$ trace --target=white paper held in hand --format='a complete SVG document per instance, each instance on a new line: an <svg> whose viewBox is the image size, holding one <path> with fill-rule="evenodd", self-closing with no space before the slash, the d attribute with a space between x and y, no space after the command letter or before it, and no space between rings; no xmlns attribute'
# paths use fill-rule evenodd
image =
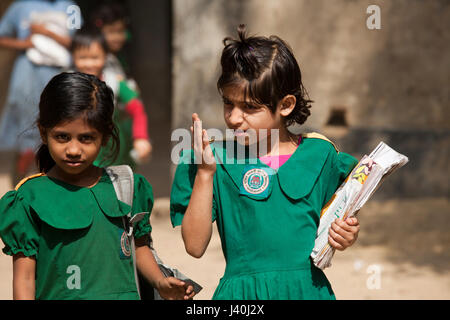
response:
<svg viewBox="0 0 450 320"><path fill-rule="evenodd" d="M381 141L369 156L365 155L338 189L321 211L321 216L314 247L311 254L314 265L321 269L331 266L331 260L336 250L328 244L328 236L331 225L337 218L345 220L346 218L354 216L368 200L381 184L384 179L395 170L403 166L409 161L407 157L397 152Z"/></svg>

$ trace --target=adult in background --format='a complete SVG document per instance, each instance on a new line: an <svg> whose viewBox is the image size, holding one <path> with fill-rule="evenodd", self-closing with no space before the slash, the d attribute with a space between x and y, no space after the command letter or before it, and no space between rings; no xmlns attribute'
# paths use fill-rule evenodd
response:
<svg viewBox="0 0 450 320"><path fill-rule="evenodd" d="M70 46L72 30L67 29L67 12L69 7L76 4L71 0L18 0L12 3L0 21L0 47L16 50L20 52L15 61L11 77L5 106L0 121L0 151L17 151L17 158L14 171L13 183L16 183L32 171L35 157L35 152L40 140L38 132L33 125L38 113L38 105L40 94L50 79L58 73L64 65L71 62L66 59L65 51Z"/></svg>

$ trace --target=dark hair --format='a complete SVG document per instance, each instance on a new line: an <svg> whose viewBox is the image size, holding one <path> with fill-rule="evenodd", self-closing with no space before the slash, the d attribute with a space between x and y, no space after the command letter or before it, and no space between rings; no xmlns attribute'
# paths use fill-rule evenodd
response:
<svg viewBox="0 0 450 320"><path fill-rule="evenodd" d="M43 91L40 98L39 109L40 113L36 124L41 128L46 129L50 129L61 123L74 120L80 117L84 117L89 125L95 128L103 134L104 142L111 138L113 143L110 154L106 158L116 159L119 151L120 144L118 130L113 121L114 105L113 92L105 83L94 76L77 72L64 72L52 78ZM47 145L42 144L39 149L36 156L37 164L40 172L47 173L55 164L50 154Z"/></svg>
<svg viewBox="0 0 450 320"><path fill-rule="evenodd" d="M129 20L127 11L125 6L121 3L117 1L105 1L97 6L90 18L90 22L91 26L101 29L104 25L112 24L118 21L123 21L127 25Z"/></svg>
<svg viewBox="0 0 450 320"><path fill-rule="evenodd" d="M106 54L108 52L108 48L106 40L104 36L101 31L95 28L89 27L83 27L77 31L74 35L72 39L70 50L72 53L76 50L82 48L86 48L90 47L94 43L99 43Z"/></svg>
<svg viewBox="0 0 450 320"><path fill-rule="evenodd" d="M247 37L245 24L238 27L239 40L228 37L223 40L224 47L221 58L222 73L217 83L218 90L222 93L224 87L246 81L245 96L258 103L266 105L274 114L279 102L287 95L292 95L296 97L296 107L285 120L285 125L288 126L294 123L303 124L310 115L311 101L302 83L301 71L289 45L277 36L264 37L260 36Z"/></svg>

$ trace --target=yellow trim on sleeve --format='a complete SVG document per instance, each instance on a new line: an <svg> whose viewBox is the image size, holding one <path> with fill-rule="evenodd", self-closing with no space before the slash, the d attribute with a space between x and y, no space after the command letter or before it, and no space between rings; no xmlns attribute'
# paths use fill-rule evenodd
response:
<svg viewBox="0 0 450 320"><path fill-rule="evenodd" d="M38 173L40 174L36 174L23 179L19 182L15 188L16 191L24 184L28 181L35 178L42 177L40 176L45 176L45 174L43 173Z"/></svg>
<svg viewBox="0 0 450 320"><path fill-rule="evenodd" d="M325 140L332 144L336 151L337 152L339 153L339 151L337 147L333 142L323 135L316 132L311 132L313 133L308 133L302 134L302 137L305 138L313 138Z"/></svg>

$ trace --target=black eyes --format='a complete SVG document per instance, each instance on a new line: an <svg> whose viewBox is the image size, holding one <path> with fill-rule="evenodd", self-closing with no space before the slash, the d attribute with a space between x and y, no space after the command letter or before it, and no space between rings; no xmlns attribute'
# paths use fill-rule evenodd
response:
<svg viewBox="0 0 450 320"><path fill-rule="evenodd" d="M71 138L69 135L63 134L59 134L55 136L55 139L59 142L63 142L61 143L67 142L71 140ZM83 135L79 137L78 140L83 143L89 143L95 140L95 137L90 135Z"/></svg>
<svg viewBox="0 0 450 320"><path fill-rule="evenodd" d="M248 110L256 110L260 108L258 107L253 105L247 104L246 103L245 108Z"/></svg>
<svg viewBox="0 0 450 320"><path fill-rule="evenodd" d="M94 140L94 137L92 136L87 135L80 137L80 141L83 142L90 142Z"/></svg>
<svg viewBox="0 0 450 320"><path fill-rule="evenodd" d="M67 135L64 134L60 134L55 137L56 139L57 140L63 142L69 141L70 139L71 138Z"/></svg>
<svg viewBox="0 0 450 320"><path fill-rule="evenodd" d="M223 101L224 105L232 105L232 102L224 98Z"/></svg>

